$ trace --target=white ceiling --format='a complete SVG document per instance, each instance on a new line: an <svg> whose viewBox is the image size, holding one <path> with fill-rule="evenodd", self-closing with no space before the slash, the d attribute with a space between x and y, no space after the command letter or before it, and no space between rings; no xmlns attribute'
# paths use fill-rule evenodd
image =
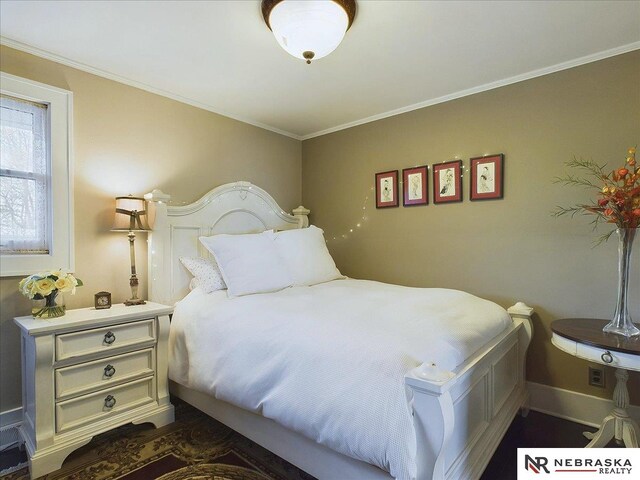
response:
<svg viewBox="0 0 640 480"><path fill-rule="evenodd" d="M257 125L302 139L491 88L640 48L640 1L486 1L359 1L356 19L340 47L329 56L309 65L284 53L263 22L258 1L1 1L0 6L0 31L3 43Z"/></svg>

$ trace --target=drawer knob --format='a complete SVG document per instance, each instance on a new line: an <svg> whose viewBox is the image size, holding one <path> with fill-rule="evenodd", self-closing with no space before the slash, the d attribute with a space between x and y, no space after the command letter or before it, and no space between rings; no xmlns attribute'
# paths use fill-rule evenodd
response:
<svg viewBox="0 0 640 480"><path fill-rule="evenodd" d="M108 395L104 400L104 405L106 408L110 408L114 407L116 403L116 399L114 396L110 395Z"/></svg>
<svg viewBox="0 0 640 480"><path fill-rule="evenodd" d="M115 374L116 370L111 364L108 364L104 369L104 374L105 376L110 378L111 377Z"/></svg>
<svg viewBox="0 0 640 480"><path fill-rule="evenodd" d="M116 336L110 331L109 331L105 334L104 339L104 343L109 345L114 343L116 339Z"/></svg>
<svg viewBox="0 0 640 480"><path fill-rule="evenodd" d="M606 352L601 355L602 362L609 364L613 362L613 358L610 352L609 351L604 351Z"/></svg>

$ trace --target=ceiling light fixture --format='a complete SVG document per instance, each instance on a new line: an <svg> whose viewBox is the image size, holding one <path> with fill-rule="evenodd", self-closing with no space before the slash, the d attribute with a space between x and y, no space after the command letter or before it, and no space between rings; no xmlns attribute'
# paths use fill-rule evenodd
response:
<svg viewBox="0 0 640 480"><path fill-rule="evenodd" d="M356 13L356 0L262 0L262 13L266 23L283 49L293 56L305 60L308 65L312 59L318 59L326 56L336 49L343 39L346 32L352 24Z"/></svg>

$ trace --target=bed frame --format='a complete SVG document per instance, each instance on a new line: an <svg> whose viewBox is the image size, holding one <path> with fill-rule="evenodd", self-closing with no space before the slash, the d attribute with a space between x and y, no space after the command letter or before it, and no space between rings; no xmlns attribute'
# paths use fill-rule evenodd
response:
<svg viewBox="0 0 640 480"><path fill-rule="evenodd" d="M417 439L418 480L465 479L478 479L519 409L527 413L528 395L525 386L525 357L532 335L531 316L534 310L520 301L507 310L514 321L506 330L476 352L453 372L438 372L446 378L434 380L433 372L421 366L404 375L408 398L411 405ZM235 182L215 188L193 204L182 206L167 206L169 196L158 190L146 195L153 225L149 240L149 298L155 302L173 304L188 292L189 277L179 262L179 256L209 256L208 252L198 242L198 236L220 233L250 233L273 229L292 229L307 227L309 210L299 206L291 215L284 212L267 192L248 182ZM376 467L333 451L260 415L244 410L174 382L169 382L172 393L317 478L331 480L391 479L390 474Z"/></svg>

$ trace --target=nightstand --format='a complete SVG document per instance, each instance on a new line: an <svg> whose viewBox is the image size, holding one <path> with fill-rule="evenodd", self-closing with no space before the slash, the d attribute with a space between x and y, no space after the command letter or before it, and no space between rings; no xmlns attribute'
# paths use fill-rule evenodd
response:
<svg viewBox="0 0 640 480"><path fill-rule="evenodd" d="M168 385L167 347L171 307L150 302L144 305L126 306L119 304L105 310L91 308L68 310L65 316L48 320L38 319L28 316L13 319L21 330L23 419L21 430L28 454L31 477L36 478L58 469L70 453L90 441L93 436L127 423L153 423L157 428L174 421L174 409L169 400Z"/></svg>
<svg viewBox="0 0 640 480"><path fill-rule="evenodd" d="M557 320L551 323L553 344L563 351L579 358L616 368L615 374L617 382L613 394L614 409L604 420L598 431L594 433L588 432L583 433L591 441L586 448L605 447L613 437L619 443L631 448L637 448L640 435L640 429L636 421L629 417L626 409L629 404L629 393L626 385L628 377L628 370L640 371L640 337L627 338L619 335L603 332L602 329L610 320L572 318Z"/></svg>

